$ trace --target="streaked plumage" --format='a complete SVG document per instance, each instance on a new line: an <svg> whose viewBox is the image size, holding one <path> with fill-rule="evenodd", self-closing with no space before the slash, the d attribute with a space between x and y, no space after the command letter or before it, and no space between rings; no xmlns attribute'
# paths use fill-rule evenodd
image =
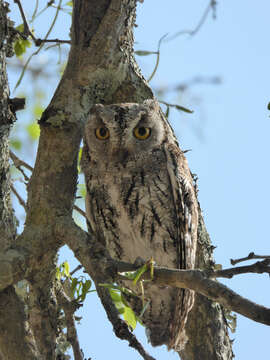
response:
<svg viewBox="0 0 270 360"><path fill-rule="evenodd" d="M153 100L148 100L141 104L119 104L107 106L99 105L94 106L86 123L82 161L82 168L85 175L87 192L86 207L89 230L93 231L106 245L112 257L133 263L139 257L147 260L153 257L157 265L172 268L189 269L194 268L197 236L197 202L192 179L186 160L180 149L170 126L161 111L157 102ZM152 346L166 344L170 348L178 350L185 344L184 325L194 300L193 291L157 286L147 282L145 286L145 297L152 300L143 317ZM141 302L137 301L133 306L136 312L140 312Z"/></svg>

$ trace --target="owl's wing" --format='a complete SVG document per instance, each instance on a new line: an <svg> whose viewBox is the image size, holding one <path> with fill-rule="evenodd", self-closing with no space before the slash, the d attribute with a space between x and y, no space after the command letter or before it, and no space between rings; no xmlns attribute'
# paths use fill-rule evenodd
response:
<svg viewBox="0 0 270 360"><path fill-rule="evenodd" d="M167 158L167 164L168 176L170 181L171 187L177 219L177 264L179 269L190 269L194 268L195 262L197 235L198 211L197 213L197 201L192 179L187 162L183 154L179 148L173 144L163 147ZM194 302L194 292L187 289L179 289L175 305L174 317L170 329L170 342L167 347L177 350L183 348L187 340L184 329L187 320L188 314L192 307Z"/></svg>

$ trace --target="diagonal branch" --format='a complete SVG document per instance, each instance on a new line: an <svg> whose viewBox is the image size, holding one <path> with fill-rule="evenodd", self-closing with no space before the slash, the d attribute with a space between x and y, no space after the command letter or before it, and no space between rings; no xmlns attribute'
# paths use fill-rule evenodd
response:
<svg viewBox="0 0 270 360"><path fill-rule="evenodd" d="M23 199L16 190L14 186L11 184L10 186L12 191L17 198L21 206L26 210L27 210L27 207L25 201Z"/></svg>

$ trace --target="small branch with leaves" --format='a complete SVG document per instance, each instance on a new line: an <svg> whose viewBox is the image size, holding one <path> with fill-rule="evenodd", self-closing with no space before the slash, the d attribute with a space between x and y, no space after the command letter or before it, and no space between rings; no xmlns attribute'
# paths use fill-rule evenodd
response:
<svg viewBox="0 0 270 360"><path fill-rule="evenodd" d="M266 273L270 274L270 261L269 256L265 256L263 261L257 262L253 265L234 268L230 269L205 271L197 269L191 270L185 270L171 269L155 266L153 283L163 286L171 286L181 288L188 288L209 298L210 299L219 303L229 310L234 311L254 321L270 326L270 309L255 303L239 295L226 286L214 280L219 277L230 278L236 275L247 273ZM130 271L135 271L138 267L135 265L117 261L113 261L110 270L117 269L115 273L115 279L123 279L123 273ZM142 274L141 278L145 280L152 280L149 271Z"/></svg>
<svg viewBox="0 0 270 360"><path fill-rule="evenodd" d="M52 42L61 43L71 44L71 42L70 40L50 39L44 39L36 38L30 29L22 6L20 0L14 0L14 3L17 4L18 7L23 21L24 28L22 32L17 29L16 30L17 33L25 40L27 40L29 36L33 41L34 43L38 48L42 43L48 42Z"/></svg>
<svg viewBox="0 0 270 360"><path fill-rule="evenodd" d="M78 308L77 302L73 301L71 301L69 297L68 297L63 289L59 289L57 293L58 302L64 312L66 325L67 329L67 340L71 345L73 350L74 358L76 360L82 360L84 359L80 346L77 333L75 322L74 314L75 312Z"/></svg>

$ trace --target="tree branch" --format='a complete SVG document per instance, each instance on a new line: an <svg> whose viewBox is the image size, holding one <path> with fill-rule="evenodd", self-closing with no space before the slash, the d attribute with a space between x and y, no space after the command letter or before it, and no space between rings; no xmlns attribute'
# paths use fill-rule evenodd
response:
<svg viewBox="0 0 270 360"><path fill-rule="evenodd" d="M10 156L13 161L14 165L20 169L20 166L24 166L26 168L31 171L33 171L33 167L32 167L28 164L22 160L20 159L10 150Z"/></svg>
<svg viewBox="0 0 270 360"><path fill-rule="evenodd" d="M179 288L187 288L195 291L222 305L228 309L236 312L250 319L264 324L270 326L270 309L255 303L239 295L226 286L218 282L213 280L209 277L209 272L196 269L192 270L183 270L154 267L154 283L163 286L173 286ZM119 276L122 280L122 276L117 274L126 271L134 271L134 264L129 264L117 261L113 261L113 265L110 269L110 272L114 267L117 268L116 278ZM149 272L143 275L143 279L147 280L151 280L151 276ZM212 276L216 272L210 273Z"/></svg>
<svg viewBox="0 0 270 360"><path fill-rule="evenodd" d="M260 274L262 273L266 273L270 274L270 265L269 267L270 261L270 257L262 261L259 261L251 265L247 266L243 266L232 268L221 270L217 270L212 272L212 275L210 272L210 278L215 278L220 277L227 278L231 278L236 275L248 273L256 273Z"/></svg>
<svg viewBox="0 0 270 360"><path fill-rule="evenodd" d="M36 38L32 32L31 32L24 13L20 0L14 0L14 4L15 3L18 5L19 9L23 22L24 26L24 30L22 34L20 31L16 30L24 39L30 36L34 42L36 46L40 46L42 43L49 42L53 42L62 43L71 44L71 41L69 40L49 39L44 39Z"/></svg>
<svg viewBox="0 0 270 360"><path fill-rule="evenodd" d="M63 289L58 289L57 296L59 304L63 309L65 316L66 323L67 329L67 339L70 343L72 347L75 360L84 360L84 359L80 346L76 329L74 314L78 307L75 303L71 301L67 295L65 294Z"/></svg>
<svg viewBox="0 0 270 360"><path fill-rule="evenodd" d="M254 259L270 259L270 256L268 255L255 255L254 252L252 252L246 257L242 258L233 260L233 259L230 260L232 265L234 265L240 262L241 262Z"/></svg>
<svg viewBox="0 0 270 360"><path fill-rule="evenodd" d="M26 210L27 210L27 207L25 201L23 199L16 190L14 186L11 184L10 186L12 191L17 198L21 206Z"/></svg>

